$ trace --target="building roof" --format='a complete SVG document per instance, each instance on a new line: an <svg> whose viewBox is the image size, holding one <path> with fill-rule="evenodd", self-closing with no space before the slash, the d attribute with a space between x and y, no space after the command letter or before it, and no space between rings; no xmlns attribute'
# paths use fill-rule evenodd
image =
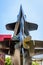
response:
<svg viewBox="0 0 43 65"><path fill-rule="evenodd" d="M11 35L5 34L0 34L0 41L4 41L6 39L11 39Z"/></svg>

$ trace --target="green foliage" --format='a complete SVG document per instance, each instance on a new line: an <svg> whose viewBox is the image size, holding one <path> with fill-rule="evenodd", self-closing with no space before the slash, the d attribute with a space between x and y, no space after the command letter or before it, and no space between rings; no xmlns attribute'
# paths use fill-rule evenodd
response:
<svg viewBox="0 0 43 65"><path fill-rule="evenodd" d="M36 62L32 62L32 65L38 65L40 64Z"/></svg>
<svg viewBox="0 0 43 65"><path fill-rule="evenodd" d="M8 57L6 58L5 59L5 65L12 65L11 60L12 59Z"/></svg>

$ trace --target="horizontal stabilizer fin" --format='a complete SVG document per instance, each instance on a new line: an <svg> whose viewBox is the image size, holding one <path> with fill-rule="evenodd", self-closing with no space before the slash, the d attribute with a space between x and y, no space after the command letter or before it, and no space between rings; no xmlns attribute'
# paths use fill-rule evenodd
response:
<svg viewBox="0 0 43 65"><path fill-rule="evenodd" d="M15 23L10 23L6 25L6 29L8 30L12 30L13 31L15 27L15 24L18 22L13 22Z"/></svg>
<svg viewBox="0 0 43 65"><path fill-rule="evenodd" d="M35 30L37 30L38 26L38 25L33 23L27 22L25 20L25 24L24 25L28 27L26 28L30 31Z"/></svg>

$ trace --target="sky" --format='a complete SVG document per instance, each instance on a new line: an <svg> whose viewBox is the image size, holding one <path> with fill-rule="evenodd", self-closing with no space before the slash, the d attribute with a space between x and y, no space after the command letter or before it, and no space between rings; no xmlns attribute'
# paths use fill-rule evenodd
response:
<svg viewBox="0 0 43 65"><path fill-rule="evenodd" d="M24 15L26 15L25 21L26 19L29 23L30 22L38 24L38 29L34 31L31 31L30 34L31 35L33 40L43 40L43 0L0 0L0 34L11 34L12 36L13 32L13 31L6 30L6 29L5 25L9 23L11 23L17 21L17 16L19 12L20 6L21 4L24 12Z"/></svg>

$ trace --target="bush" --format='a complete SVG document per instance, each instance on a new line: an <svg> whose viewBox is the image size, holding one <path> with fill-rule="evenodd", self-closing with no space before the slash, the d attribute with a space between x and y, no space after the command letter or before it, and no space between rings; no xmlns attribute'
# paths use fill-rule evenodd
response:
<svg viewBox="0 0 43 65"><path fill-rule="evenodd" d="M12 65L11 60L12 59L8 57L6 58L5 59L5 65Z"/></svg>
<svg viewBox="0 0 43 65"><path fill-rule="evenodd" d="M32 62L32 65L38 65L40 64L36 62Z"/></svg>

